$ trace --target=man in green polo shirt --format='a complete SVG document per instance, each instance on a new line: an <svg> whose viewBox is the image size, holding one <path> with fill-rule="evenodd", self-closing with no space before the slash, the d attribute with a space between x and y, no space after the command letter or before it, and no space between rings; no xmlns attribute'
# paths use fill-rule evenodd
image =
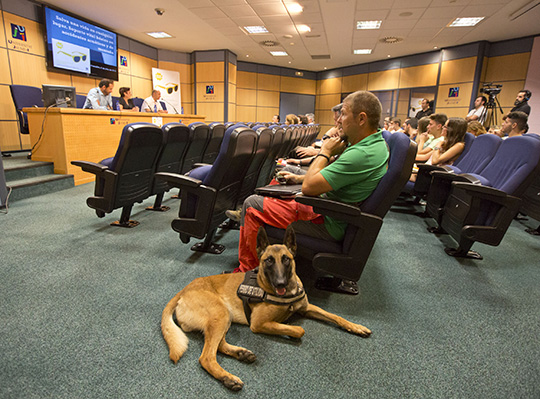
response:
<svg viewBox="0 0 540 399"><path fill-rule="evenodd" d="M341 132L341 136L327 139L305 175L299 175L286 172L281 172L287 180L293 183L302 183L302 191L304 195L317 196L322 195L330 199L348 203L358 203L364 200L371 194L386 171L389 154L387 146L378 128L382 107L376 96L367 91L359 91L349 95L343 102L342 113L337 122ZM234 272L244 272L259 266L256 250L256 238L259 226L266 224L281 228L285 228L292 223L294 230L298 233L334 241L343 240L346 224L329 217L324 217L314 212L312 208L294 201L252 195L244 201L240 232L239 255L240 266ZM337 156L336 160L330 163Z"/></svg>

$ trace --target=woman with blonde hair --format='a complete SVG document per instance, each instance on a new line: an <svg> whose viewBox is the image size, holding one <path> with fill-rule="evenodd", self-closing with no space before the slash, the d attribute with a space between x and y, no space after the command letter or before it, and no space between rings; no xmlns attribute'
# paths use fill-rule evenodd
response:
<svg viewBox="0 0 540 399"><path fill-rule="evenodd" d="M288 114L287 116L286 114L286 119L285 124L289 125L293 124L295 125L299 124L299 121L297 116L293 114Z"/></svg>
<svg viewBox="0 0 540 399"><path fill-rule="evenodd" d="M484 127L480 122L476 121L469 121L467 131L477 136L481 135L486 133L486 129Z"/></svg>

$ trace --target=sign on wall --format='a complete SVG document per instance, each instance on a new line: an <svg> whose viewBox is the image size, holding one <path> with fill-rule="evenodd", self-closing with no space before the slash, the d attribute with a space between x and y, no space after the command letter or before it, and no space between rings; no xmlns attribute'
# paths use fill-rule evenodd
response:
<svg viewBox="0 0 540 399"><path fill-rule="evenodd" d="M180 79L179 72L166 70L157 68L152 68L153 88L161 92L161 98L165 103L169 113L182 113Z"/></svg>

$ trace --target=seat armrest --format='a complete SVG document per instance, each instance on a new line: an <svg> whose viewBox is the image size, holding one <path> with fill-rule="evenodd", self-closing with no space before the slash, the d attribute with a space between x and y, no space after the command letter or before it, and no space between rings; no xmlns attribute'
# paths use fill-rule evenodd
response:
<svg viewBox="0 0 540 399"><path fill-rule="evenodd" d="M184 187L189 188L194 188L199 187L202 183L202 181L188 176L172 173L167 173L162 172L154 174L156 178L166 181L171 186L180 188Z"/></svg>
<svg viewBox="0 0 540 399"><path fill-rule="evenodd" d="M455 172L456 171L449 166L447 165L443 165L439 166L439 167L441 171L442 170L448 173L454 174Z"/></svg>
<svg viewBox="0 0 540 399"><path fill-rule="evenodd" d="M77 166L81 167L82 170L86 172L91 173L97 176L103 176L104 172L108 170L108 167L104 165L97 163L85 161L71 161L71 164Z"/></svg>
<svg viewBox="0 0 540 399"><path fill-rule="evenodd" d="M425 173L429 173L433 171L445 171L442 166L427 164L418 164L417 166L419 170L419 174L421 171Z"/></svg>
<svg viewBox="0 0 540 399"><path fill-rule="evenodd" d="M502 199L508 197L508 194L503 191L493 188L472 183L456 182L452 182L453 187L458 188L465 191L472 196L490 200L492 201L496 201L496 199Z"/></svg>
<svg viewBox="0 0 540 399"><path fill-rule="evenodd" d="M478 185L482 185L479 179L469 174L460 174L458 175L465 179L466 179L466 181L472 184Z"/></svg>
<svg viewBox="0 0 540 399"><path fill-rule="evenodd" d="M361 210L356 206L347 204L340 202L322 198L318 197L310 196L300 194L295 197L295 199L297 202L317 208L323 211L328 210L342 213L346 215L356 216L361 214ZM316 211L320 213L325 213L323 212Z"/></svg>
<svg viewBox="0 0 540 399"><path fill-rule="evenodd" d="M459 174L451 173L444 171L435 171L431 172L431 174L434 179L438 179L445 180L462 182L467 183L473 183L477 184L480 182L475 178L467 174Z"/></svg>
<svg viewBox="0 0 540 399"><path fill-rule="evenodd" d="M205 166L212 166L212 164L204 163L196 163L192 165L192 167L193 169Z"/></svg>
<svg viewBox="0 0 540 399"><path fill-rule="evenodd" d="M315 212L327 216L343 221L356 226L367 226L373 223L378 224L382 223L382 219L378 216L362 212L360 208L356 206L318 197L307 196L303 195L297 195L295 198L296 201L306 205L312 206Z"/></svg>

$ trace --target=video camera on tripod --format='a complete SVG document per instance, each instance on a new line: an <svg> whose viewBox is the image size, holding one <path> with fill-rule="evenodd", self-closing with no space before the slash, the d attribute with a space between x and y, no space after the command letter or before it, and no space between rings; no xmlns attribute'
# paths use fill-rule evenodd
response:
<svg viewBox="0 0 540 399"><path fill-rule="evenodd" d="M494 97L500 93L502 89L503 84L495 84L493 82L489 83L484 83L482 88L480 88L480 93L486 94L491 97Z"/></svg>
<svg viewBox="0 0 540 399"><path fill-rule="evenodd" d="M487 94L489 97L484 109L483 114L480 119L484 121L483 125L487 128L498 123L496 110L499 109L501 114L503 114L503 111L497 98L495 97L502 91L502 84L495 84L492 82L490 83L484 83L482 88L480 88L480 93Z"/></svg>

